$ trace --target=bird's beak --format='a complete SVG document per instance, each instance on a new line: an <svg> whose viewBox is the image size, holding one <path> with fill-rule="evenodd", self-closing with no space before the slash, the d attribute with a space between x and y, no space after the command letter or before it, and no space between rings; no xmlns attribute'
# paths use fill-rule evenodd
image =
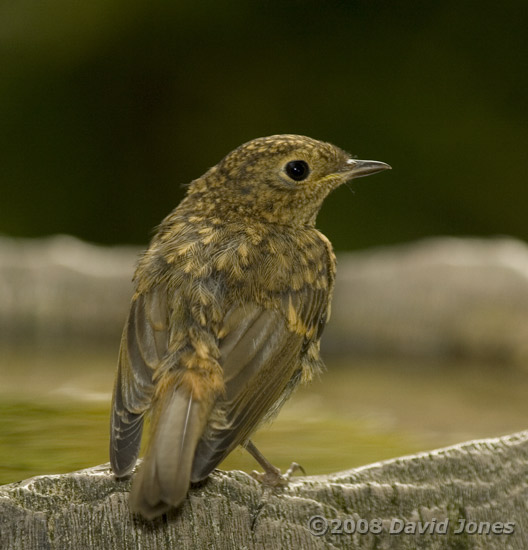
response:
<svg viewBox="0 0 528 550"><path fill-rule="evenodd" d="M368 160L349 159L341 172L351 179L371 175L391 168L391 166L383 162Z"/></svg>

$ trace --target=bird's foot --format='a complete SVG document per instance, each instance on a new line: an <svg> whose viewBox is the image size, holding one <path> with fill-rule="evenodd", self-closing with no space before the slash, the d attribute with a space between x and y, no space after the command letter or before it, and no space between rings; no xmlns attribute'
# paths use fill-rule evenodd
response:
<svg viewBox="0 0 528 550"><path fill-rule="evenodd" d="M303 467L294 461L283 475L279 469L271 465L263 472L259 472L255 471L251 472L251 476L262 484L263 486L272 488L279 487L283 487L287 486L295 472L300 470L305 476L306 473Z"/></svg>
<svg viewBox="0 0 528 550"><path fill-rule="evenodd" d="M255 512L252 516L251 529L255 529L256 523L261 511L268 501L275 489L283 488L287 486L292 475L298 470L306 474L302 466L294 462L290 466L284 474L281 473L280 469L271 464L254 445L251 440L248 440L245 446L246 450L256 459L263 468L264 472L253 471L250 476L260 482L263 488L263 497Z"/></svg>

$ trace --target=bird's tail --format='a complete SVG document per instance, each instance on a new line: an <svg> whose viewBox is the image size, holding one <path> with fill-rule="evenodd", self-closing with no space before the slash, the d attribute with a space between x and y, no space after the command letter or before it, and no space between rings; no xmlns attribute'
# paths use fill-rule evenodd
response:
<svg viewBox="0 0 528 550"><path fill-rule="evenodd" d="M134 480L130 496L130 507L133 512L138 512L148 519L152 519L166 512L172 507L176 507L184 500L190 485L191 470L197 444L205 429L210 406L205 402L195 398L181 387L173 387L167 389L156 405L152 422L150 440L144 460Z"/></svg>

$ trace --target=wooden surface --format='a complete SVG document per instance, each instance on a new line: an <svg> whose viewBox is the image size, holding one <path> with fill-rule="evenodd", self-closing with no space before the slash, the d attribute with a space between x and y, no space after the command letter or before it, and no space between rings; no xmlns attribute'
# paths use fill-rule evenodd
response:
<svg viewBox="0 0 528 550"><path fill-rule="evenodd" d="M181 508L153 522L147 522L130 515L127 503L130 481L116 482L106 465L64 475L42 476L0 487L0 548L5 549L156 549L167 548L190 549L331 549L342 548L365 549L487 549L528 549L528 431L500 438L475 441L427 453L404 457L326 476L295 478L286 489L274 493L264 489L246 473L216 471L202 486L194 487ZM390 533L402 529L434 529L438 532L424 534ZM512 534L478 534L471 531L512 530ZM461 519L466 521L466 529L457 535ZM313 534L315 530L324 530L324 521L328 528L325 533Z"/></svg>

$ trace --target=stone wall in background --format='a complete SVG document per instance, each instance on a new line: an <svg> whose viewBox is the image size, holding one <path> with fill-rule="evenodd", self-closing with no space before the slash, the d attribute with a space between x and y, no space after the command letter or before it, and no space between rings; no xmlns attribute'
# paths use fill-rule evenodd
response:
<svg viewBox="0 0 528 550"><path fill-rule="evenodd" d="M524 243L507 238L485 239L436 238L409 244L345 254L338 256L338 273L331 320L323 339L325 353L470 359L498 362L528 368L528 247ZM115 347L125 320L132 291L131 279L140 248L132 247L99 247L65 235L37 240L0 238L0 346L53 347L83 343Z"/></svg>
<svg viewBox="0 0 528 550"><path fill-rule="evenodd" d="M472 359L520 365L528 369L528 246L522 242L506 238L488 239L436 238L393 247L343 255L338 258L338 272L331 325L328 330L326 343L332 351L405 356Z"/></svg>
<svg viewBox="0 0 528 550"><path fill-rule="evenodd" d="M88 341L103 345L117 343L127 314L132 291L131 281L135 262L141 250L134 247L105 247L89 244L73 237L61 235L37 240L0 238L0 345L54 347Z"/></svg>

